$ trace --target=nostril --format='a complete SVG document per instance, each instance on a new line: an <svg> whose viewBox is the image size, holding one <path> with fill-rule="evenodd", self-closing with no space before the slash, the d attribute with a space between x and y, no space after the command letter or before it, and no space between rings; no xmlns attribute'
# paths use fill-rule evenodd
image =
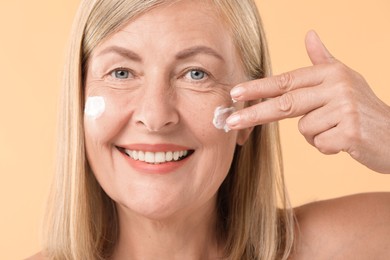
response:
<svg viewBox="0 0 390 260"><path fill-rule="evenodd" d="M138 101L132 116L132 119L138 127L144 127L147 131L152 132L156 132L161 131L164 129L171 129L179 123L179 115L176 103L174 100L167 100L167 94L161 95L157 93L147 94L146 92L145 96L141 97Z"/></svg>
<svg viewBox="0 0 390 260"><path fill-rule="evenodd" d="M152 124L154 123L149 124L145 123L142 121L137 121L136 124L145 128L150 132L158 132L164 129L169 127L174 124L171 122L170 122L163 124Z"/></svg>
<svg viewBox="0 0 390 260"><path fill-rule="evenodd" d="M144 127L147 131L152 132L158 132L166 129L170 129L177 125L179 121L178 116L161 116L159 117L156 115L153 116L145 117L141 119L136 120L135 122L136 126L140 127Z"/></svg>

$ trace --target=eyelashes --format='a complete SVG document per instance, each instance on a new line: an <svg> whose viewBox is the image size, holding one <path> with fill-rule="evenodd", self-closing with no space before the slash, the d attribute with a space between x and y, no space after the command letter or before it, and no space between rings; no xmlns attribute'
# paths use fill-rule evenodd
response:
<svg viewBox="0 0 390 260"><path fill-rule="evenodd" d="M199 83L203 83L212 77L210 72L202 68L196 67L192 67L185 69L184 72L180 73L177 79L183 79L187 82L198 84ZM132 70L128 68L123 67L119 67L110 71L107 75L110 79L112 79L116 81L125 81L132 80L137 78L137 74Z"/></svg>
<svg viewBox="0 0 390 260"><path fill-rule="evenodd" d="M118 67L120 68L114 68L116 69L112 70L108 73L109 77L115 80L125 80L134 79L135 77L135 73L131 70L127 68L123 67Z"/></svg>
<svg viewBox="0 0 390 260"><path fill-rule="evenodd" d="M193 68L186 69L183 74L182 78L186 80L187 81L194 83L203 83L209 79L211 75L209 72L201 68L195 67L191 67Z"/></svg>

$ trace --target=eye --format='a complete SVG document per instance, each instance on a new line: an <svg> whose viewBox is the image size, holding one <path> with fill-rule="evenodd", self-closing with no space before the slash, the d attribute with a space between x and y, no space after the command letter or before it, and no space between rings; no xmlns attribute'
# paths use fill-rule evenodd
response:
<svg viewBox="0 0 390 260"><path fill-rule="evenodd" d="M187 79L195 81L199 81L204 79L207 78L208 74L205 72L199 69L191 69L186 73L184 77Z"/></svg>
<svg viewBox="0 0 390 260"><path fill-rule="evenodd" d="M116 69L111 72L111 77L115 78L116 79L127 79L131 77L131 72L129 70L122 68L118 68L120 69Z"/></svg>

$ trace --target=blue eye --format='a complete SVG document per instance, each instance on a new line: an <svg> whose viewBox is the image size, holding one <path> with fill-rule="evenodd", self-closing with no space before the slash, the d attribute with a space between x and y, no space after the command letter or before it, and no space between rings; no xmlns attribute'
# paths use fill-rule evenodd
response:
<svg viewBox="0 0 390 260"><path fill-rule="evenodd" d="M189 71L188 71L185 76L188 79L198 81L203 79L207 77L207 73L201 70L197 69L193 69Z"/></svg>
<svg viewBox="0 0 390 260"><path fill-rule="evenodd" d="M122 69L117 69L113 71L112 71L111 75L113 78L120 79L128 79L130 76L130 72L128 70Z"/></svg>

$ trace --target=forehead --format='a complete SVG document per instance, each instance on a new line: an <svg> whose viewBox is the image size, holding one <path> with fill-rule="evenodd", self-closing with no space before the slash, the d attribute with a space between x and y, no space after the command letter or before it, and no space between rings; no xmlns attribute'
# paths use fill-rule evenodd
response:
<svg viewBox="0 0 390 260"><path fill-rule="evenodd" d="M223 21L222 17L219 10L215 4L211 1L203 0L182 0L178 1L169 1L159 6L153 8L138 16L138 18L134 20L134 24L139 23L147 22L154 23L162 24L169 22L175 22L176 26L188 25L191 23L198 25L202 24L210 26L211 25L215 25L214 26L224 30L226 29L226 25Z"/></svg>
<svg viewBox="0 0 390 260"><path fill-rule="evenodd" d="M182 0L178 1L172 1L151 9L124 24L119 31L113 34L103 41L102 45L115 41L118 42L137 44L136 43L142 44L145 48L157 42L161 46L164 42L172 47L184 48L189 42L195 44L210 44L222 48L231 49L233 46L229 27L221 15L217 7L211 1L197 0Z"/></svg>

